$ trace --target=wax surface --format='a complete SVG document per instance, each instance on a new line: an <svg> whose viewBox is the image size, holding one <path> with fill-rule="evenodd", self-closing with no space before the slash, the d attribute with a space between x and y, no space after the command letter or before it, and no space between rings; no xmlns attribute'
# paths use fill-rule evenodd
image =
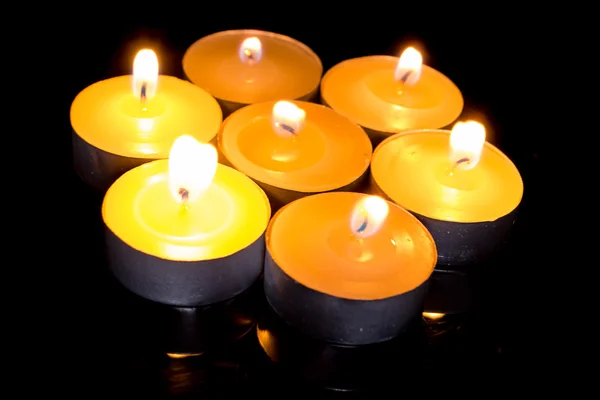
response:
<svg viewBox="0 0 600 400"><path fill-rule="evenodd" d="M424 130L413 132L408 132L391 137L381 143L374 153L371 168L373 178L379 187L395 202L409 210L434 219L457 222L477 222L494 221L516 209L523 196L523 182L517 169L510 159L490 143L485 142L479 163L472 170L453 169L449 160L450 146L450 130Z"/></svg>
<svg viewBox="0 0 600 400"><path fill-rule="evenodd" d="M71 106L71 123L74 130L82 139L95 147L110 153L133 158L167 158L174 139L183 134L191 135L201 142L209 142L217 133L222 121L222 112L216 100L205 91L188 82L170 76L160 75L157 84L156 96L143 107L140 99L134 96L132 89L132 75L127 75L101 81L91 85L78 94Z"/></svg>
<svg viewBox="0 0 600 400"><path fill-rule="evenodd" d="M263 101L300 98L317 89L323 70L321 62L317 55L305 45L289 37L259 30L232 30L213 34L196 41L186 52L183 59L183 69L189 80L210 93L217 98L238 103L249 104ZM262 59L254 65L250 66L243 63L238 56L238 50L243 40L250 37L258 37L262 44Z"/></svg>
<svg viewBox="0 0 600 400"><path fill-rule="evenodd" d="M437 257L435 245L430 234L416 218L399 206L391 204L387 219L377 234L361 241L352 235L349 221L352 210L363 194L346 192L331 192L304 197L289 204L276 213L267 230L267 249L280 268L288 275L305 286L336 297L359 300L373 300L386 298L408 292L425 282L433 271Z"/></svg>
<svg viewBox="0 0 600 400"><path fill-rule="evenodd" d="M393 79L399 58L391 56L369 56L344 61L334 66L325 74L321 83L321 95L324 102L338 112L364 127L377 131L394 133L411 129L442 128L452 123L461 114L464 104L461 92L446 76L427 65L423 65L420 79L415 86L407 87Z"/></svg>
<svg viewBox="0 0 600 400"><path fill-rule="evenodd" d="M228 256L245 248L255 241L264 233L270 218L270 207L265 194L254 182L236 170L219 164L212 184L201 198L189 205L187 211L173 199L168 188L168 160L158 160L143 165L127 172L112 185L107 192L103 204L102 213L105 224L120 239L138 251L164 259L184 261L196 261L214 259Z"/></svg>
<svg viewBox="0 0 600 400"><path fill-rule="evenodd" d="M304 128L294 137L282 137L276 134L271 123L271 114L275 102L265 102L248 106L237 111L226 119L219 134L219 145L223 153L235 168L256 180L276 187L308 193L332 190L348 185L360 177L367 169L371 160L372 148L369 138L362 128L325 106L301 101L292 102L306 112Z"/></svg>

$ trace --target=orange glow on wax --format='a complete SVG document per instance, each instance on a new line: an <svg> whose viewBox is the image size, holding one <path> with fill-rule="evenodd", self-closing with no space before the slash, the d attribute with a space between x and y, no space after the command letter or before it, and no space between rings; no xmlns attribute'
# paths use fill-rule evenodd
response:
<svg viewBox="0 0 600 400"><path fill-rule="evenodd" d="M490 143L485 141L485 127L476 121L458 122L452 131L446 130L419 130L407 132L390 137L380 144L374 153L371 165L371 172L374 184L394 202L411 211L430 218L446 221L469 223L494 221L508 214L517 208L523 196L523 182L517 168L508 157Z"/></svg>
<svg viewBox="0 0 600 400"><path fill-rule="evenodd" d="M269 253L284 272L298 282L314 290L341 298L360 300L376 300L403 294L419 286L429 278L437 259L437 251L432 237L423 225L407 211L378 197L350 192L329 192L307 196L288 204L278 211L271 221L267 233L266 242ZM363 217L366 213L369 217L365 229Z"/></svg>

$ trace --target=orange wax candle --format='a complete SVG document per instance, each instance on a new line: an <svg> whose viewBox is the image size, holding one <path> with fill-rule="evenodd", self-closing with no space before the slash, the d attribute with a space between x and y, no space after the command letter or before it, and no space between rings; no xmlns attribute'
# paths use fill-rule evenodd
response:
<svg viewBox="0 0 600 400"><path fill-rule="evenodd" d="M508 157L491 144L485 141L485 128L477 122L470 121L466 123L457 123L453 130L425 130L402 133L389 138L380 144L375 151L371 165L372 182L375 191L379 190L396 203L416 214L432 233L437 243L441 264L464 264L482 260L504 239L516 216L516 210L523 196L523 183L518 170Z"/></svg>
<svg viewBox="0 0 600 400"><path fill-rule="evenodd" d="M324 76L321 85L321 95L323 102L365 128L371 137L375 146L389 135L407 130L444 127L452 123L462 113L463 103L462 94L452 81L436 70L423 64L420 53L413 48L407 48L400 57L384 56L367 56L344 61L331 68Z"/></svg>
<svg viewBox="0 0 600 400"><path fill-rule="evenodd" d="M218 136L219 149L228 162L237 169L258 182L268 195L274 209L306 195L312 193L358 188L368 168L371 159L372 147L368 137L362 128L325 106L301 101L280 101L254 104L237 111L226 119Z"/></svg>
<svg viewBox="0 0 600 400"><path fill-rule="evenodd" d="M115 276L129 289L143 297L167 304L186 306L209 304L228 299L248 288L260 275L264 258L264 233L270 217L270 208L264 192L251 180L234 169L217 164L217 151L211 144L201 144L188 135L178 138L174 143L168 160L159 160L134 168L123 175L107 190L102 207L102 215L106 226L109 260Z"/></svg>
<svg viewBox="0 0 600 400"><path fill-rule="evenodd" d="M226 116L244 105L266 101L288 99L311 100L316 94L323 69L320 59L310 48L294 39L279 34L257 30L231 30L213 34L200 39L187 50L183 59L183 69L189 80L210 93L219 100Z"/></svg>
<svg viewBox="0 0 600 400"><path fill-rule="evenodd" d="M182 134L188 134L203 142L209 142L215 137L222 121L222 113L216 100L205 91L188 82L169 76L159 75L157 58L152 50L141 50L135 58L133 75L116 77L92 84L77 95L71 106L70 117L73 130L73 152L75 169L85 182L97 190L104 191L122 174L131 168L152 160L166 158L175 138Z"/></svg>
<svg viewBox="0 0 600 400"><path fill-rule="evenodd" d="M282 208L272 219L267 232L267 254L265 268L265 287L267 298L276 312L293 325L298 324L315 335L331 341L356 344L381 341L392 337L404 329L411 318L420 315L426 282L433 270L437 257L436 248L432 237L423 225L407 211L378 197L348 192L332 192L305 197Z"/></svg>

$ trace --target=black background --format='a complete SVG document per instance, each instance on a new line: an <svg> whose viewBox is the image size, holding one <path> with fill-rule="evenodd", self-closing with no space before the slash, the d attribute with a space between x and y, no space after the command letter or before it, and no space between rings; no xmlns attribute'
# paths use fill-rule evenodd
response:
<svg viewBox="0 0 600 400"><path fill-rule="evenodd" d="M50 224L60 227L50 241L59 243L47 254L56 268L43 274L45 305L36 328L49 343L45 348L57 353L43 368L64 391L72 393L92 393L100 391L156 396L170 393L166 363L151 355L151 334L136 331L127 322L136 319L119 309L122 298L113 294L117 290L106 269L103 258L103 243L98 202L79 181L71 168L69 108L78 91L99 80L130 73L133 56L141 47L151 47L157 52L161 73L183 78L181 60L187 47L204 35L227 29L257 28L288 35L307 44L321 57L325 70L345 59L366 55L383 54L397 55L407 45L416 45L424 53L424 62L447 75L461 90L465 99L463 118L477 118L486 124L488 139L508 155L520 169L525 185L525 192L510 254L486 281L485 300L473 318L476 334L466 336L450 351L430 362L434 365L426 372L433 381L449 378L478 380L498 386L527 379L529 365L540 362L534 349L539 348L535 316L539 301L534 292L536 258L541 249L541 183L547 157L540 131L533 129L526 110L529 99L523 85L528 69L545 62L550 56L535 48L537 36L522 26L524 16L499 9L455 8L454 12L433 14L431 9L409 10L402 4L343 3L313 7L287 2L270 5L234 4L201 4L192 9L171 9L165 4L150 5L151 11L137 13L131 10L139 5L127 5L127 10L88 7L72 10L73 16L52 22L44 32L52 38L41 49L55 74L50 86L57 87L51 105L59 108L52 146L58 147L61 176L66 176L67 194L59 196L58 215ZM238 389L250 393L264 393L270 373L265 371L267 378L251 388ZM138 334L145 347L131 339Z"/></svg>

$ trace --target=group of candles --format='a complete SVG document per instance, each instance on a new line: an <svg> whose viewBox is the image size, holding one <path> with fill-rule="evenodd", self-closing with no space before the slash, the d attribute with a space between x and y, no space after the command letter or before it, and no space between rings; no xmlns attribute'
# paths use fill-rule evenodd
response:
<svg viewBox="0 0 600 400"><path fill-rule="evenodd" d="M358 344L378 342L398 335L420 310L430 276L436 264L463 265L485 260L508 235L524 190L517 167L499 150L485 140L485 127L476 121L456 122L452 130L440 129L456 121L464 106L461 92L446 76L422 63L421 54L411 47L398 56L371 56L342 61L321 77L323 68L318 56L305 45L289 37L263 31L239 30L217 33L198 40L186 52L182 64L189 82L160 74L156 54L151 50L140 50L133 63L133 74L105 80L87 87L75 98L71 110L75 170L88 185L104 193L102 216L106 227L109 264L115 276L131 291L150 300L177 306L201 306L227 300L248 289L264 273L264 288L269 303L282 318L310 334L332 342ZM320 94L323 105L310 103Z"/></svg>

